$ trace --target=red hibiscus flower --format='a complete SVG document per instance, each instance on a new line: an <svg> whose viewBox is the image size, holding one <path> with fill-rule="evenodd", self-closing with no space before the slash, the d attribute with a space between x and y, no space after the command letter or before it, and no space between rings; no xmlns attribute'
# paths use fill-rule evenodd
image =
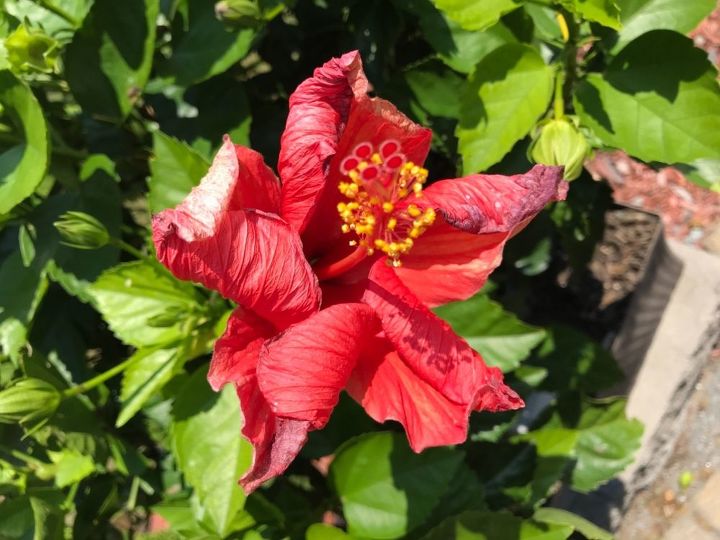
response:
<svg viewBox="0 0 720 540"><path fill-rule="evenodd" d="M253 465L240 482L249 493L266 480L282 473L301 449L309 431L324 428L343 388L377 421L396 420L404 426L411 447L418 452L427 447L460 443L466 439L469 413L474 410L500 411L520 408L524 402L503 383L501 370L486 366L480 356L429 308L474 295L500 261L504 243L551 201L562 197L566 189L560 168L537 166L526 174L513 176L477 175L436 182L423 189L428 172L421 167L430 148L431 132L408 119L389 102L367 96L368 84L357 52L351 52L324 64L293 93L279 158L279 181L257 152L225 141L205 178L177 208L161 212L153 219L153 236L159 259L180 279L196 281L237 303L224 335L216 342L208 379L215 390L227 383L235 384L245 419L242 432L254 446Z"/></svg>

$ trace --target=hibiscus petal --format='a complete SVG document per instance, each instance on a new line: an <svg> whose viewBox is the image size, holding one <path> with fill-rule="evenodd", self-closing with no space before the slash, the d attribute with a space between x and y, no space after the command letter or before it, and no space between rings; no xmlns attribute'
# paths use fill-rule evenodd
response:
<svg viewBox="0 0 720 540"><path fill-rule="evenodd" d="M414 373L401 358L386 339L375 338L361 357L348 383L348 391L353 398L357 400L374 420L381 422L396 420L404 426L410 446L417 453L428 447L462 443L467 438L469 407L451 401Z"/></svg>
<svg viewBox="0 0 720 540"><path fill-rule="evenodd" d="M283 473L305 444L310 426L309 422L280 418L273 413L258 386L256 374L259 351L266 337L274 333L269 324L239 307L230 317L226 331L216 342L208 379L216 390L229 381L235 384L244 420L242 433L254 447L252 464L240 481L246 493L250 493L267 480Z"/></svg>
<svg viewBox="0 0 720 540"><path fill-rule="evenodd" d="M305 318L319 308L321 296L316 277L304 257L300 238L279 217L254 210L226 212L219 221L208 217L209 222L198 221L197 217L203 216L204 208L193 217L189 216L184 202L177 210L165 210L153 218L153 236L158 258L179 279L196 281L211 289L216 290L281 329Z"/></svg>
<svg viewBox="0 0 720 540"><path fill-rule="evenodd" d="M337 403L340 392L345 385L366 340L379 330L379 323L372 309L362 303L349 304L336 304L289 328L277 338L266 343L261 351L257 371L257 375L260 387L275 414L283 417L309 421L316 430L327 424L331 412Z"/></svg>
<svg viewBox="0 0 720 540"><path fill-rule="evenodd" d="M537 165L526 174L510 176L476 174L465 178L436 182L425 190L421 199L410 201L422 207L433 207L438 215L436 223L418 239L409 254L402 258L403 266L396 270L399 277L425 304L431 307L457 300L469 298L481 288L488 276L500 263L505 242L525 226L550 201L564 199L568 184L562 181L562 168Z"/></svg>
<svg viewBox="0 0 720 540"><path fill-rule="evenodd" d="M265 163L261 154L244 146L235 145L235 150L238 162L239 171L237 176L238 180L235 188L233 204L234 208L251 208L279 214L281 193L279 181L273 172Z"/></svg>
<svg viewBox="0 0 720 540"><path fill-rule="evenodd" d="M272 325L243 308L239 307L235 309L228 320L226 329L222 336L215 342L214 350L207 378L210 385L215 391L219 391L226 383L237 382L245 377L246 366L256 364L262 344L276 333Z"/></svg>
<svg viewBox="0 0 720 540"><path fill-rule="evenodd" d="M373 308L381 320L384 333L410 369L418 376L449 400L470 407L496 411L516 409L523 406L523 402L514 391L503 384L502 372L497 368L487 366L479 355L461 338L455 334L449 325L434 314L403 284L385 259L379 259L371 268L367 289L362 300Z"/></svg>
<svg viewBox="0 0 720 540"><path fill-rule="evenodd" d="M356 50L337 58L333 58L315 71L312 77L302 82L290 97L286 127L281 139L281 147L278 164L279 173L283 183L281 216L297 231L303 231L317 202L325 182L329 161L336 152L339 139L347 119L353 97L366 94L368 83L362 69L361 57Z"/></svg>

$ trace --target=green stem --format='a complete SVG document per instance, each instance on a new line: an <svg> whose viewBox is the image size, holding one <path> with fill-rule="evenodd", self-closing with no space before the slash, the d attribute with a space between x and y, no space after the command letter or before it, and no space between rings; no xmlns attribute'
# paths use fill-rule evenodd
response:
<svg viewBox="0 0 720 540"><path fill-rule="evenodd" d="M31 466L45 465L47 464L38 459L25 453L13 448L10 448L4 445L0 445L0 451L4 452L18 460L23 462Z"/></svg>
<svg viewBox="0 0 720 540"><path fill-rule="evenodd" d="M565 103L571 103L573 89L577 76L577 54L578 34L579 28L576 20L573 14L564 8L560 8L559 11L564 18L566 22L568 30L568 37L563 52L563 58L564 82L562 88L562 97Z"/></svg>
<svg viewBox="0 0 720 540"><path fill-rule="evenodd" d="M80 21L71 15L63 9L53 4L47 0L35 0L35 4L36 3L45 9L51 12L65 20L69 23L74 27L77 28L81 25L81 21Z"/></svg>
<svg viewBox="0 0 720 540"><path fill-rule="evenodd" d="M563 69L558 69L556 73L555 79L554 102L553 101L554 115L555 119L562 119L565 115L565 104L563 96L565 76L565 73Z"/></svg>
<svg viewBox="0 0 720 540"><path fill-rule="evenodd" d="M111 238L110 243L116 247L141 260L146 260L152 262L149 257L133 246L126 242L120 239L116 238Z"/></svg>
<svg viewBox="0 0 720 540"><path fill-rule="evenodd" d="M75 159L84 159L88 155L84 152L67 147L56 147L51 145L51 150L53 154L60 156L69 157ZM25 140L9 133L0 132L0 143L19 144L24 144Z"/></svg>
<svg viewBox="0 0 720 540"><path fill-rule="evenodd" d="M66 399L86 392L98 386L107 380L121 373L139 358L133 355L121 363L98 375L89 380L65 390L61 394L61 399Z"/></svg>

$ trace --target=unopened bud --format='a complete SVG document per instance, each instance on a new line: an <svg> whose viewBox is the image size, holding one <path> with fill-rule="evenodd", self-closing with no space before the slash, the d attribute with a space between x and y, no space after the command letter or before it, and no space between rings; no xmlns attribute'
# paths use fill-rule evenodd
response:
<svg viewBox="0 0 720 540"><path fill-rule="evenodd" d="M577 178L581 173L584 161L590 152L590 147L585 137L570 119L565 118L550 120L539 128L529 149L530 158L535 162L547 165L561 165L565 167L564 174L564 179L569 181Z"/></svg>
<svg viewBox="0 0 720 540"><path fill-rule="evenodd" d="M61 235L63 244L79 249L98 249L108 244L110 240L109 234L104 225L95 218L87 213L76 211L70 211L61 215L59 220L54 223L54 225Z"/></svg>
<svg viewBox="0 0 720 540"><path fill-rule="evenodd" d="M32 378L24 378L18 380L6 389L0 392L0 423L25 423L46 418L53 414L61 401L61 394L54 386L40 379Z"/></svg>
<svg viewBox="0 0 720 540"><path fill-rule="evenodd" d="M255 0L223 0L215 4L215 12L217 17L226 23L238 26L255 26L263 19L262 14L258 5Z"/></svg>
<svg viewBox="0 0 720 540"><path fill-rule="evenodd" d="M60 50L58 42L54 39L39 31L29 31L25 25L21 25L6 38L4 43L7 53L7 59L14 71L29 71L34 70L48 73L54 71Z"/></svg>

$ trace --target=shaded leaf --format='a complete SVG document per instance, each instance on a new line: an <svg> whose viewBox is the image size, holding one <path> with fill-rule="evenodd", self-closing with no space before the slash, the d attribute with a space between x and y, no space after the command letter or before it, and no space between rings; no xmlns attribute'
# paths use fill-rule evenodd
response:
<svg viewBox="0 0 720 540"><path fill-rule="evenodd" d="M425 536L422 540L565 540L573 533L573 527L562 525L539 523L523 519L506 512L468 512L449 519Z"/></svg>
<svg viewBox="0 0 720 540"><path fill-rule="evenodd" d="M577 462L572 474L572 487L581 492L589 492L612 478L632 462L635 451L639 449L643 430L642 423L634 419L627 419L625 412L626 400L617 400L608 407L592 407L583 412L578 427L581 431L577 442L576 451Z"/></svg>
<svg viewBox="0 0 720 540"><path fill-rule="evenodd" d="M150 397L161 389L172 377L183 364L184 358L179 347L152 350L140 349L134 353L131 365L123 373L120 400L123 404L116 420L116 426L120 427L126 423L140 410Z"/></svg>
<svg viewBox="0 0 720 540"><path fill-rule="evenodd" d="M488 28L498 22L501 16L519 7L521 5L514 0L433 0L433 3L451 19L460 25L463 29L476 31Z"/></svg>
<svg viewBox="0 0 720 540"><path fill-rule="evenodd" d="M577 89L575 105L582 122L593 130L605 145L620 148L643 161L669 163L688 163L700 158L720 158L720 90L715 79L717 72L710 64L704 52L694 47L691 39L671 31L657 30L643 35L626 46L610 64L604 74L591 74Z"/></svg>
<svg viewBox="0 0 720 540"><path fill-rule="evenodd" d="M586 20L596 22L604 26L612 28L616 30L621 28L620 17L620 11L617 0L573 0L565 4L570 7L576 13Z"/></svg>
<svg viewBox="0 0 720 540"><path fill-rule="evenodd" d="M187 20L180 26L184 29L173 36L173 48L172 55L167 65L161 68L162 75L172 77L177 84L185 86L202 81L223 72L246 55L256 34L255 29L250 27L229 30L216 16L213 2L202 0L187 0Z"/></svg>
<svg viewBox="0 0 720 540"><path fill-rule="evenodd" d="M557 508L544 507L539 509L534 513L533 518L536 521L561 525L567 525L572 527L589 540L613 540L613 535L607 531L599 527L582 517L567 511Z"/></svg>
<svg viewBox="0 0 720 540"><path fill-rule="evenodd" d="M33 193L43 179L48 165L49 145L46 125L43 112L30 89L16 78L9 71L1 70L0 75L0 104L22 137L16 144L8 147L4 145L0 149L0 214L7 213L17 204Z"/></svg>
<svg viewBox="0 0 720 540"><path fill-rule="evenodd" d="M330 472L331 484L340 497L350 534L362 537L383 538L399 538L422 524L438 504L438 494L446 488L447 482L459 467L463 457L463 453L447 448L431 448L420 454L412 453L403 436L386 432L365 435L350 441L341 448L331 466Z"/></svg>
<svg viewBox="0 0 720 540"><path fill-rule="evenodd" d="M622 372L610 353L599 344L581 332L567 326L557 325L547 329L547 338L538 351L537 358L532 360L532 364L547 369L547 375L540 388L557 391L563 391L574 389L589 392L601 390L609 387L622 379Z"/></svg>
<svg viewBox="0 0 720 540"><path fill-rule="evenodd" d="M330 525L322 524L313 524L306 530L305 540L350 540L352 537L340 529L337 528Z"/></svg>
<svg viewBox="0 0 720 540"><path fill-rule="evenodd" d="M551 98L552 72L534 48L519 44L508 44L500 47L488 54L477 66L462 97L460 122L456 131L459 141L459 150L463 158L463 172L468 173L482 171L497 162L512 149L513 145L530 131L539 117L545 112Z"/></svg>
<svg viewBox="0 0 720 540"><path fill-rule="evenodd" d="M637 37L652 30L663 29L674 30L680 33L685 34L693 30L702 19L708 15L716 6L715 0L686 0L682 2L675 0L615 0L619 6L622 24L615 47L616 51Z"/></svg>
<svg viewBox="0 0 720 540"><path fill-rule="evenodd" d="M238 398L232 385L228 385L219 393L213 393L206 380L206 371L200 368L185 384L176 398L173 409L173 422L171 428L173 453L188 484L192 485L218 535L225 536L234 530L234 518L242 510L245 500L245 496L237 481L251 464L252 446L239 435L242 423Z"/></svg>
<svg viewBox="0 0 720 540"><path fill-rule="evenodd" d="M112 118L124 118L129 112L145 86L151 70L155 40L156 24L159 8L159 0L127 0L123 2L96 1L84 21L82 26L66 49L65 54L66 77L74 96L83 108L84 112Z"/></svg>

